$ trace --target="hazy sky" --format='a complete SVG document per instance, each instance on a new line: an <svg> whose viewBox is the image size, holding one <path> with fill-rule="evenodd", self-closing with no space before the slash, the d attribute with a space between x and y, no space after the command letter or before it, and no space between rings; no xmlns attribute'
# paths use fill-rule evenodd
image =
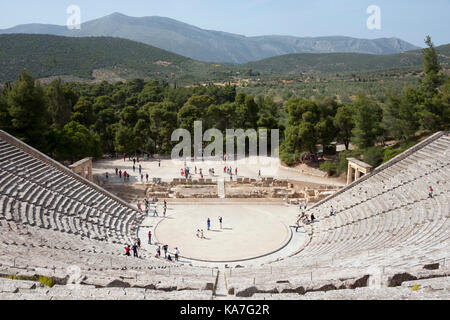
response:
<svg viewBox="0 0 450 320"><path fill-rule="evenodd" d="M35 1L26 0L0 1L0 28L8 28L19 24L32 23L43 23L65 25L68 18L66 11L69 5L78 5L81 9L81 18L84 22L117 12L132 16L165 16L203 28L241 34L249 36L274 34L300 36L317 36L340 35L362 38L397 37L422 47L425 35L430 34L435 44L438 45L450 43L450 0L307 0L220 0L119 0L43 0ZM378 5L381 10L381 30L368 30L366 23L369 16L366 11L369 5Z"/></svg>

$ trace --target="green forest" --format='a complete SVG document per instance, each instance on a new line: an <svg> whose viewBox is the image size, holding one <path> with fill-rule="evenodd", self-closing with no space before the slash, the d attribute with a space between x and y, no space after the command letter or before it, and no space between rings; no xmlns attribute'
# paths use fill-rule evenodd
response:
<svg viewBox="0 0 450 320"><path fill-rule="evenodd" d="M18 80L3 87L0 93L0 128L60 161L75 161L87 156L98 158L108 154L127 153L169 154L176 142L170 141L172 132L179 127L193 132L194 121L203 121L203 131L215 127L223 132L227 129L280 129L280 157L288 165L296 164L307 152L315 153L318 145L328 146L333 142L356 145L356 150L342 152L336 160L323 163L321 168L332 174L341 172L346 165L345 159L350 153L375 166L391 158L413 144L422 136L441 130L448 130L450 122L450 80L443 74L436 50L428 36L427 47L422 53L424 69L423 74L416 83L407 85L398 90L390 90L388 83L385 89L386 94L376 97L359 92L353 101L339 101L335 95L325 96L315 99L288 97L286 103L276 102L269 96L255 96L239 91L233 85L219 86L182 87L164 80L146 81L139 78L126 82L90 84L78 82L65 83L58 79L46 85L41 85L29 71L23 71ZM393 139L399 142L395 147L384 147L384 142Z"/></svg>

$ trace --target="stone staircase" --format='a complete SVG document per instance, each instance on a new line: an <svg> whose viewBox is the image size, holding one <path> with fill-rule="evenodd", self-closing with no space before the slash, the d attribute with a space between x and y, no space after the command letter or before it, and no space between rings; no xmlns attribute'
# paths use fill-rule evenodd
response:
<svg viewBox="0 0 450 320"><path fill-rule="evenodd" d="M218 198L222 199L226 198L225 189L225 183L224 178L219 177L217 180L218 194Z"/></svg>

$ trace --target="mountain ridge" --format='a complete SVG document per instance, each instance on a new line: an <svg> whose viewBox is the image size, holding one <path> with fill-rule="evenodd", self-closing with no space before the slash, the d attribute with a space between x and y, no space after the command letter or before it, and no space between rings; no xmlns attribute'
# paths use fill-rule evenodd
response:
<svg viewBox="0 0 450 320"><path fill-rule="evenodd" d="M391 54L418 49L420 48L398 38L359 39L345 36L299 37L284 35L247 36L220 31L203 29L174 19L160 16L132 17L117 12L107 16L85 22L81 26L81 30L70 30L65 26L60 26L48 24L26 24L0 30L0 34L11 33L44 34L73 37L87 37L94 36L117 37L140 42L193 59L206 62L229 63L241 64L281 55L299 53L344 53Z"/></svg>

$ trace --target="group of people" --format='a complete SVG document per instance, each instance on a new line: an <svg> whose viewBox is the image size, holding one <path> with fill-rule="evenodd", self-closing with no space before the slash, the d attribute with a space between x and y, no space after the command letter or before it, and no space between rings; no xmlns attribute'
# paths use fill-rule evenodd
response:
<svg viewBox="0 0 450 320"><path fill-rule="evenodd" d="M300 213L297 217L296 228L296 232L298 232L298 230L301 226L300 222L301 223L304 225L307 225L316 221L318 221L312 212L308 217L308 214L306 213L307 207L306 201L305 203L299 202L299 207Z"/></svg>
<svg viewBox="0 0 450 320"><path fill-rule="evenodd" d="M183 169L182 167L181 172L181 176L187 179L189 179L191 176L190 172L190 168L186 167Z"/></svg>
<svg viewBox="0 0 450 320"><path fill-rule="evenodd" d="M180 171L181 177L188 179L191 179L192 177L191 169L188 167L183 168ZM199 174L200 178L203 179L204 178L203 169L201 168L197 168L197 166L196 165L194 169L195 175ZM208 169L210 177L215 175L215 170L214 168L209 168L211 169Z"/></svg>
<svg viewBox="0 0 450 320"><path fill-rule="evenodd" d="M224 173L230 174L231 175L233 174L233 170L232 167L226 167L225 165L224 169ZM238 173L238 168L235 168L234 173L237 177Z"/></svg>
<svg viewBox="0 0 450 320"><path fill-rule="evenodd" d="M154 202L155 205L153 209L153 217L159 217L157 209L157 206L158 198L154 197L151 202L148 198L143 199L144 207L145 207L143 210L140 200L137 201L137 207L139 212L144 213L147 215L149 215L151 207L151 206ZM163 205L163 216L165 217L167 213L167 202L168 201L164 200Z"/></svg>
<svg viewBox="0 0 450 320"><path fill-rule="evenodd" d="M133 172L136 172L136 169L138 169L140 179L141 183L143 183L145 178L146 183L148 183L150 178L149 173L145 173L145 175L144 176L143 168L141 164L139 164L139 158L133 158L129 157L129 161L133 161ZM118 175L121 180L123 175L124 180L122 181L130 181L130 177L129 173L118 168L115 168L115 172L117 177ZM160 168L161 164L161 160L158 160L158 165ZM125 162L126 160L126 156L124 154L123 158ZM108 174L106 174L106 178L108 181ZM138 166L136 167L137 162Z"/></svg>
<svg viewBox="0 0 450 320"><path fill-rule="evenodd" d="M169 261L179 261L179 256L180 252L178 248L176 247L175 246L174 254L174 258L169 254L168 253L168 245L166 244L162 246L162 248L164 252L164 258L168 260ZM161 246L157 246L156 251L156 257L159 258L161 257Z"/></svg>
<svg viewBox="0 0 450 320"><path fill-rule="evenodd" d="M201 239L205 239L204 233L203 229L197 229L196 236ZM211 231L211 219L209 218L207 218L206 224L208 232L210 229ZM220 229L222 229L223 223L223 219L220 215L218 218Z"/></svg>
<svg viewBox="0 0 450 320"><path fill-rule="evenodd" d="M169 261L173 261L172 255L168 254L168 246L169 245L165 244L162 246L162 250L164 251L164 258L168 260ZM175 261L179 261L179 256L180 252L178 248L176 247L174 251L174 257ZM156 257L159 258L161 257L161 247L159 244L156 248ZM152 233L153 232L149 231L148 236L148 244L151 245L152 243Z"/></svg>
<svg viewBox="0 0 450 320"><path fill-rule="evenodd" d="M128 171L123 171L123 173L121 169L115 168L116 177L118 175L121 180L123 175L124 181L129 181L130 175L126 172ZM109 178L108 175L107 178Z"/></svg>
<svg viewBox="0 0 450 320"><path fill-rule="evenodd" d="M138 248L139 250L141 246L141 242L139 238L138 238L135 243L131 246L128 243L125 248L125 256L131 256L131 251L133 251L133 256L137 258L139 258L138 252Z"/></svg>

